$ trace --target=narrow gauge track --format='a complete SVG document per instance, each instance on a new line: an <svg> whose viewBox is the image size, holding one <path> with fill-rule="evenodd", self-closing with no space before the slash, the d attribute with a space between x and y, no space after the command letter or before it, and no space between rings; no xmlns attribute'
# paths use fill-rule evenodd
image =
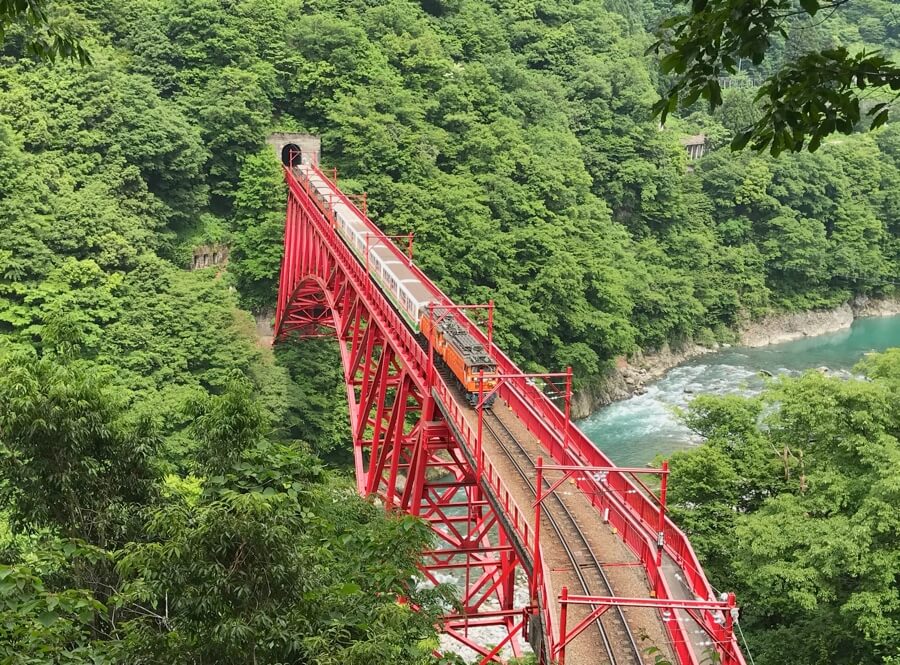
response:
<svg viewBox="0 0 900 665"><path fill-rule="evenodd" d="M579 528L571 512L560 497L555 493L544 499L543 515L547 518L565 550L585 594L590 595L614 595L608 578L588 541ZM642 654L626 621L621 607L615 606L595 621L608 658L611 665L642 664ZM507 427L495 414L485 410L483 425L492 435L504 451L534 495L537 491L532 485L533 481L525 469L533 470L535 463L528 452ZM573 536L578 542L574 547L567 536ZM587 562L579 560L579 555L588 558ZM548 488L550 484L546 478L544 483Z"/></svg>

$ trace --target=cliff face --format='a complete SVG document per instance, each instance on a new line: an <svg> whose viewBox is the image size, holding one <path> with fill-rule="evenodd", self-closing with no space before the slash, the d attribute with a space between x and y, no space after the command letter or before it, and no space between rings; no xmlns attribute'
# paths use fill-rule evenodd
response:
<svg viewBox="0 0 900 665"><path fill-rule="evenodd" d="M819 310L764 317L745 326L740 332L741 345L757 347L787 342L805 337L818 335L845 329L851 325L855 317L852 307L848 303L832 310Z"/></svg>
<svg viewBox="0 0 900 665"><path fill-rule="evenodd" d="M275 313L273 309L268 309L254 313L254 319L256 328L257 342L260 346L267 348L272 346L274 339L274 321Z"/></svg>
<svg viewBox="0 0 900 665"><path fill-rule="evenodd" d="M850 303L856 318L860 318L872 316L887 316L900 315L900 296L893 298L872 299L864 296L859 296Z"/></svg>
<svg viewBox="0 0 900 665"><path fill-rule="evenodd" d="M644 392L646 384L658 380L670 369L692 358L718 350L719 346L708 347L690 343L674 350L667 344L655 351L639 352L628 358L617 358L615 366L605 375L596 379L573 396L572 408L573 418L582 418L605 405ZM874 299L859 297L834 309L803 312L768 316L745 325L739 332L739 343L745 346L756 347L780 343L841 330L850 326L856 318L872 316L890 316L900 314L900 298Z"/></svg>

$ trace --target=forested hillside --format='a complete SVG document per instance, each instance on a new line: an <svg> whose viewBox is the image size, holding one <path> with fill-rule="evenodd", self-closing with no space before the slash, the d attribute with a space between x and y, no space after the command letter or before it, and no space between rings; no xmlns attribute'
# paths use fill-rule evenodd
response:
<svg viewBox="0 0 900 665"><path fill-rule="evenodd" d="M92 56L90 65L40 62L23 53L29 28L12 25L0 49L0 405L0 598L0 660L13 663L306 662L316 653L319 663L427 662L435 639L430 620L441 601L409 584L426 533L417 521L387 516L355 496L345 477L322 466L346 453L346 425L331 347L260 349L248 310L264 310L274 302L285 201L276 157L262 143L271 130L321 133L324 163L340 170L343 187L369 193L370 211L388 232L415 232L418 263L459 301L497 301L498 343L531 366L555 369L572 363L581 378L598 374L615 356L670 341L727 339L737 322L769 311L835 305L855 295L891 293L900 271L900 131L896 126L827 143L816 154L773 158L714 151L690 169L680 137L704 131L718 148L753 115L752 92L737 86L714 117L697 108L661 130L649 111L663 83L648 55L649 27L669 4L620 0L493 2L482 0L352 2L289 0L90 0L55 4L54 20L70 29ZM881 2L870 0L835 22L829 40L897 44L897 26ZM228 268L187 271L193 246L223 242L232 248ZM426 611L417 615L392 600L401 591Z"/></svg>
<svg viewBox="0 0 900 665"><path fill-rule="evenodd" d="M893 128L828 144L818 153L775 160L716 151L689 173L680 137L702 131L720 146L752 113L752 90L729 89L724 108L713 118L697 112L660 130L649 114L660 83L653 61L643 55L649 39L644 28L666 9L616 3L93 2L69 19L91 48L95 63L86 69L19 62L4 69L3 113L13 154L41 155L40 168L79 172L81 179L105 173L101 190L118 205L139 207L65 249L82 259L95 250L100 269L131 269L142 237L164 257L183 265L187 245L214 238L234 244L231 274L244 304L255 309L272 304L278 262L281 200L273 157L260 146L270 129L298 129L323 135L323 161L338 166L347 187L368 191L374 217L390 232L415 232L423 267L461 301L497 300L500 341L521 360L555 368L572 363L581 377L596 374L610 357L694 336L704 342L727 336L727 327L770 310L834 305L858 293L884 293L899 273L896 214L891 203L900 194L897 132ZM877 3L812 31L825 40L867 39L890 31L889 15L878 31ZM72 189L87 197L74 173Z"/></svg>

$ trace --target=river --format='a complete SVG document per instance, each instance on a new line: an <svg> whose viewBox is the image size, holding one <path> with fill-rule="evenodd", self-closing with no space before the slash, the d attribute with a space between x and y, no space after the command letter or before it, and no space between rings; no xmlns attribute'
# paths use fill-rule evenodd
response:
<svg viewBox="0 0 900 665"><path fill-rule="evenodd" d="M900 345L900 316L856 319L850 329L785 343L756 348L734 347L689 361L670 370L664 378L649 386L645 394L611 404L579 422L579 426L617 465L628 466L646 465L656 454L667 454L699 444L698 438L679 422L674 410L685 407L697 394L758 394L765 384L759 370L765 370L775 375L797 375L810 368L828 367L832 375L850 376L852 368L866 353Z"/></svg>

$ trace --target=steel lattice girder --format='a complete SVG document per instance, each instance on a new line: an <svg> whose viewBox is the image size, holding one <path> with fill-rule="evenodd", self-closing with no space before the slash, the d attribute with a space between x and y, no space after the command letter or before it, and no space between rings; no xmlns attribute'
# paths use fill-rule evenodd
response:
<svg viewBox="0 0 900 665"><path fill-rule="evenodd" d="M350 414L358 493L377 496L391 509L404 511L427 520L435 534L435 549L424 553L420 567L424 576L437 585L441 574L453 571L465 581L459 602L465 614L448 616L443 627L446 634L480 654L483 662L499 662L500 647L508 646L517 657L520 653L518 637L527 629L527 609L513 607L516 569L527 572L526 563L511 543L510 536L475 480L474 470L428 390L424 368L399 337L410 334L398 316L386 310L370 282L334 234L325 218L302 189L291 187L285 230L285 253L282 264L276 320L276 341L328 335L339 342ZM487 626L505 628L505 636L500 643L479 644L471 630Z"/></svg>

